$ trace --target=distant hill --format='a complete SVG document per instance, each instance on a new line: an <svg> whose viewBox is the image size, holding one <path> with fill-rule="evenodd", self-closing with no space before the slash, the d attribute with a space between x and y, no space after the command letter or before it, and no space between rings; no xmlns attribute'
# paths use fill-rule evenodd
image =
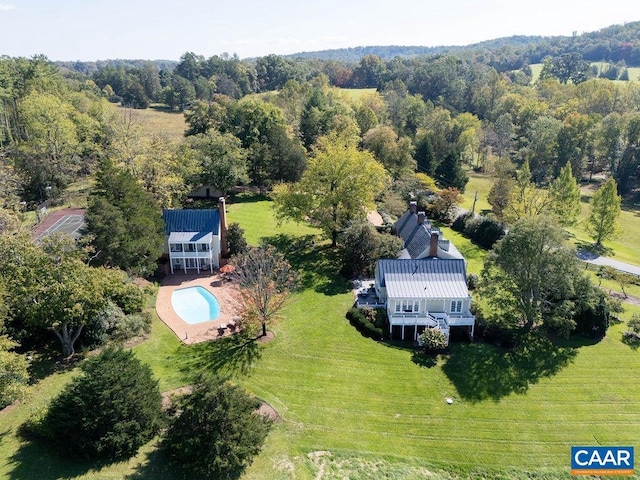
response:
<svg viewBox="0 0 640 480"><path fill-rule="evenodd" d="M456 54L465 54L479 57L488 64L498 63L498 70L518 68L526 64L540 63L546 56L557 56L566 53L579 52L586 61L594 62L601 61L617 63L624 63L629 66L640 66L640 20L620 25L614 25L592 32L569 36L514 36L498 38L464 46L366 46L298 53L286 56L292 58L331 60L354 63L359 61L363 56L371 54L388 60L396 57L409 58L418 56L451 53ZM501 58L492 60L492 56ZM504 57L510 57L507 61Z"/></svg>

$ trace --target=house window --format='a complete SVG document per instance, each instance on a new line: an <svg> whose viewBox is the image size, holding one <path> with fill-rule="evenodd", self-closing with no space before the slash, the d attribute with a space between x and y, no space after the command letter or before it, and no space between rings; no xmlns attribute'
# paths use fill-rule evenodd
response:
<svg viewBox="0 0 640 480"><path fill-rule="evenodd" d="M415 300L414 303L413 311L416 313L419 312L419 301L417 300Z"/></svg>
<svg viewBox="0 0 640 480"><path fill-rule="evenodd" d="M395 312L398 313L400 312L401 308L401 302L398 300L396 300L395 305Z"/></svg>
<svg viewBox="0 0 640 480"><path fill-rule="evenodd" d="M186 245L186 251L189 252L195 252L196 250L196 245L191 243L190 243Z"/></svg>
<svg viewBox="0 0 640 480"><path fill-rule="evenodd" d="M170 244L170 248L171 252L182 252L182 245L180 244Z"/></svg>
<svg viewBox="0 0 640 480"><path fill-rule="evenodd" d="M203 243L205 244L198 244L198 251L201 252L208 252L209 250L209 244Z"/></svg>
<svg viewBox="0 0 640 480"><path fill-rule="evenodd" d="M461 313L462 311L462 301L460 300L454 300L452 301L451 302L451 313Z"/></svg>

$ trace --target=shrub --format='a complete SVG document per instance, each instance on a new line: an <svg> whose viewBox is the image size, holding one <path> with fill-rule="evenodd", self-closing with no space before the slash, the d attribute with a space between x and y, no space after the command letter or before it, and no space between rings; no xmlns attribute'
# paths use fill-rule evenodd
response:
<svg viewBox="0 0 640 480"><path fill-rule="evenodd" d="M150 333L151 329L152 317L150 312L140 312L133 314L127 315L120 319L120 321L115 323L110 333L110 340L123 341L136 337Z"/></svg>
<svg viewBox="0 0 640 480"><path fill-rule="evenodd" d="M451 228L454 230L463 233L466 225L469 220L474 218L474 214L471 212L464 212L456 217L452 224Z"/></svg>
<svg viewBox="0 0 640 480"><path fill-rule="evenodd" d="M28 363L26 357L15 352L12 350L19 345L5 335L0 335L0 409L12 403L23 395L26 389L29 380Z"/></svg>
<svg viewBox="0 0 640 480"><path fill-rule="evenodd" d="M250 396L238 386L229 385L218 378L210 379L201 378L191 392L177 401L176 409L177 415L168 430L164 442L164 446L173 461L194 474L208 478L225 479L234 479L240 476L261 448L271 426L271 420L255 412L262 402Z"/></svg>
<svg viewBox="0 0 640 480"><path fill-rule="evenodd" d="M434 328L426 328L419 336L419 340L422 346L426 350L431 351L442 350L446 348L448 344L447 339L445 335L440 329Z"/></svg>
<svg viewBox="0 0 640 480"><path fill-rule="evenodd" d="M248 248L248 245L244 235L244 229L241 228L239 224L234 222L234 223L229 224L227 231L227 238L228 242L229 254L233 256L233 255L245 253Z"/></svg>
<svg viewBox="0 0 640 480"><path fill-rule="evenodd" d="M53 446L70 456L86 458L99 458L111 460L130 457L160 430L162 415L161 397L157 381L153 378L150 368L139 361L132 352L119 349L107 348L99 355L85 361L81 367L83 374L74 378L62 393L53 400L42 421L40 428L35 429Z"/></svg>
<svg viewBox="0 0 640 480"><path fill-rule="evenodd" d="M353 307L347 313L347 318L354 327L364 336L376 339L382 339L384 336L384 332L382 327L375 324L380 322L378 315L373 309L368 308L362 309L363 310Z"/></svg>
<svg viewBox="0 0 640 480"><path fill-rule="evenodd" d="M463 234L485 249L491 249L495 243L505 235L505 229L503 224L490 217L481 215L468 220L465 225Z"/></svg>
<svg viewBox="0 0 640 480"><path fill-rule="evenodd" d="M640 315L635 313L627 323L628 330L624 334L625 337L632 340L636 342L640 340Z"/></svg>
<svg viewBox="0 0 640 480"><path fill-rule="evenodd" d="M471 273L467 275L467 285L469 290L474 290L476 289L478 285L479 279L478 275L473 273Z"/></svg>

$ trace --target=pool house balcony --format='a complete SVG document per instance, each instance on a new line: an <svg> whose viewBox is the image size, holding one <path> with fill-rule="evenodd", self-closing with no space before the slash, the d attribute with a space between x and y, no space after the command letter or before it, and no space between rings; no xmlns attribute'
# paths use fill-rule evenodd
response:
<svg viewBox="0 0 640 480"><path fill-rule="evenodd" d="M201 270L209 270L212 274L215 264L214 259L216 259L219 253L213 248L211 234L199 236L189 232L175 232L170 235L168 243L171 273L177 270L182 270L186 274L188 270L196 270L199 274Z"/></svg>

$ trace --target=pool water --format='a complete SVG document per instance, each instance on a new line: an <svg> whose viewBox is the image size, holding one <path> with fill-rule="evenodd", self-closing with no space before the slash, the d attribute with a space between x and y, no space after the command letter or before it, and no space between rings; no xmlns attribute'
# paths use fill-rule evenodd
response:
<svg viewBox="0 0 640 480"><path fill-rule="evenodd" d="M206 289L199 286L174 290L172 294L171 303L173 308L180 318L189 324L196 324L217 319L220 314L220 306L216 297Z"/></svg>

